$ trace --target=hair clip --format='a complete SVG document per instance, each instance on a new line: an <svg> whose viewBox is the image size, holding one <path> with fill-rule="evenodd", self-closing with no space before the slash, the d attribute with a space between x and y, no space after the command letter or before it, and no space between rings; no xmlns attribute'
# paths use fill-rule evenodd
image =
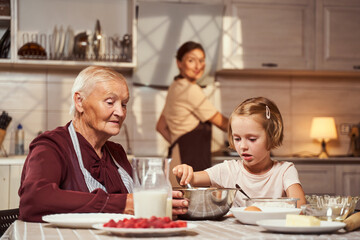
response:
<svg viewBox="0 0 360 240"><path fill-rule="evenodd" d="M270 109L266 104L266 118L269 119L270 119Z"/></svg>

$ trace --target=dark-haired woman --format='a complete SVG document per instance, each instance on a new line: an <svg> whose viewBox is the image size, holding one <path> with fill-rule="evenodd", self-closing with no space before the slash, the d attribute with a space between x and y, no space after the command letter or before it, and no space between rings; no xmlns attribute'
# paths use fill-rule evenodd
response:
<svg viewBox="0 0 360 240"><path fill-rule="evenodd" d="M213 124L222 130L227 131L228 119L219 112L207 98L200 86L197 85L197 80L203 75L205 67L205 52L201 44L190 41L183 44L177 51L176 60L177 65L180 72L179 75L175 76L174 81L169 88L164 108L157 123L156 130L170 143L169 154L172 158L171 168L182 163L188 164L193 167L195 171L203 170L211 166L211 129ZM174 187L177 184L175 177L171 176L171 181Z"/></svg>

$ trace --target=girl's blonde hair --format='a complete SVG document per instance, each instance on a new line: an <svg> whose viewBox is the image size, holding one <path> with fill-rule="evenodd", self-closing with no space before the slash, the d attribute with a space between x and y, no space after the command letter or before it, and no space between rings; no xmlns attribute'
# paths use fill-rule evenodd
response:
<svg viewBox="0 0 360 240"><path fill-rule="evenodd" d="M75 92L82 92L85 98L90 94L94 87L96 83L112 80L124 81L126 85L126 80L123 75L113 69L107 67L99 66L91 66L84 69L79 73L74 82L72 89L71 95L72 99L72 103L70 109L70 114L75 116L76 112L74 98Z"/></svg>
<svg viewBox="0 0 360 240"><path fill-rule="evenodd" d="M234 116L246 116L257 115L257 119L266 131L267 139L267 149L270 150L278 147L282 145L283 137L283 122L282 117L278 108L275 103L268 99L263 97L257 97L255 98L251 98L244 101L234 109L229 119L228 132L228 138L229 144L231 149L235 149L233 138L233 132L231 127L231 123Z"/></svg>

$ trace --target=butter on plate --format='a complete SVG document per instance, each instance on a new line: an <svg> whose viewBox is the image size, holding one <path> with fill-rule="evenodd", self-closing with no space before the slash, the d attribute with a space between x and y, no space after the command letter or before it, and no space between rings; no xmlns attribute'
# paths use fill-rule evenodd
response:
<svg viewBox="0 0 360 240"><path fill-rule="evenodd" d="M320 226L320 220L317 218L313 216L298 215L292 214L287 214L286 217L286 226L292 226L303 227Z"/></svg>

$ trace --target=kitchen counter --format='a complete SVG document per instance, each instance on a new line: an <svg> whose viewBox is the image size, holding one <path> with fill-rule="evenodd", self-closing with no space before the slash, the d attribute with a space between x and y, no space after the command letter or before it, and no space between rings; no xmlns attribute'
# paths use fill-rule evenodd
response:
<svg viewBox="0 0 360 240"><path fill-rule="evenodd" d="M326 159L322 159L315 157L281 157L273 156L272 159L280 161L284 161L293 162L294 164L298 163L319 164L360 164L360 157L330 157ZM238 160L241 158L238 156L213 156L212 159L212 164L214 165L222 162L225 160L231 160L233 159Z"/></svg>
<svg viewBox="0 0 360 240"><path fill-rule="evenodd" d="M25 161L26 157L26 155L12 155L14 156L5 157L1 157L0 160L0 165L23 165Z"/></svg>

